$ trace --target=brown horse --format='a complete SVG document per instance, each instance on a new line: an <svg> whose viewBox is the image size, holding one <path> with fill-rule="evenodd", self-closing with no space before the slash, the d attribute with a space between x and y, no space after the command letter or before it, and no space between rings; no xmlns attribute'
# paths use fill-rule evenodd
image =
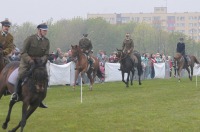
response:
<svg viewBox="0 0 200 132"><path fill-rule="evenodd" d="M71 50L73 59L74 58L76 58L75 63L76 63L75 74L74 87L75 89L76 82L78 78L78 74L79 76L80 72L82 76L84 73L87 73L87 77L89 78L90 82L90 90L92 90L95 77L96 77L96 75L101 79L103 77L99 67L99 62L97 58L93 56L91 57L93 60L93 65L94 69L92 69L91 70L90 65L88 61L87 55L84 54L78 45L73 46L72 44L71 48L72 46Z"/></svg>
<svg viewBox="0 0 200 132"><path fill-rule="evenodd" d="M188 61L188 65L185 64L185 60L183 56L182 57L181 53L176 53L174 57L174 61L176 68L177 72L175 71L177 74L178 72L178 78L180 83L180 77L182 69L186 69L188 73L189 77L189 78L192 82L193 71L194 63L200 64L199 63L199 62L196 57L192 55L188 55L187 59L188 58L189 58ZM190 66L190 70L189 68Z"/></svg>
<svg viewBox="0 0 200 132"><path fill-rule="evenodd" d="M0 74L3 68L4 68L6 64L5 63L5 59L3 55L3 50L0 45Z"/></svg>
<svg viewBox="0 0 200 132"><path fill-rule="evenodd" d="M26 72L24 76L23 82L21 88L21 93L19 96L19 101L21 101L23 102L22 109L22 118L18 125L10 131L8 132L15 132L20 126L21 128L21 132L23 132L23 130L26 124L26 121L37 108L42 100L46 97L48 82L48 76L47 71L45 67L45 64L41 65L37 65L37 62L36 65L32 65L32 66L29 71ZM5 66L0 75L0 98L1 98L3 93L7 90L11 93L15 92L14 91L14 84L11 84L9 81L9 77L10 77L12 73L16 71L19 65L19 62L11 62ZM13 105L17 102L15 101L10 100L8 113L5 121L2 126L3 129L6 129L10 120L10 117Z"/></svg>

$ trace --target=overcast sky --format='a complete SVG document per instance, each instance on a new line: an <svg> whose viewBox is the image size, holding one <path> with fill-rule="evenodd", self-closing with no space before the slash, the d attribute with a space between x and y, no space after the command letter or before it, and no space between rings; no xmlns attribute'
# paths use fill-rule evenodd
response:
<svg viewBox="0 0 200 132"><path fill-rule="evenodd" d="M149 13L153 12L154 7L167 6L168 8L168 12L200 12L200 0L1 0L0 5L1 3L0 12L0 21L6 18L10 18L8 19L13 23L21 24L28 21L33 23L38 24L47 20L51 18L55 21L62 19L70 19L78 17L86 18L88 13L135 13L142 12Z"/></svg>

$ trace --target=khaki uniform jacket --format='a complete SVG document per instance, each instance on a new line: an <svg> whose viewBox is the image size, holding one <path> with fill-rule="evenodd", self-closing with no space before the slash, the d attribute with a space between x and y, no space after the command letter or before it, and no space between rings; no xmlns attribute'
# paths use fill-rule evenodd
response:
<svg viewBox="0 0 200 132"><path fill-rule="evenodd" d="M26 70L27 71L30 67L29 62L32 58L36 58L40 57L43 60L47 60L49 54L50 44L49 40L45 37L41 39L39 38L37 34L30 36L24 41L24 43L23 48L21 53L21 57L19 69L19 78L22 77L22 76Z"/></svg>
<svg viewBox="0 0 200 132"><path fill-rule="evenodd" d="M93 47L90 39L89 39L85 37L84 37L79 41L79 45L81 49L83 49L84 52L86 50L91 51Z"/></svg>
<svg viewBox="0 0 200 132"><path fill-rule="evenodd" d="M128 50L133 51L134 47L134 44L132 39L124 39L122 47L123 51L127 51Z"/></svg>
<svg viewBox="0 0 200 132"><path fill-rule="evenodd" d="M4 37L1 33L3 31L0 31L0 42L2 44L3 48L3 52L4 56L5 56L9 55L12 51L14 47L13 40L13 36L9 33L5 36Z"/></svg>

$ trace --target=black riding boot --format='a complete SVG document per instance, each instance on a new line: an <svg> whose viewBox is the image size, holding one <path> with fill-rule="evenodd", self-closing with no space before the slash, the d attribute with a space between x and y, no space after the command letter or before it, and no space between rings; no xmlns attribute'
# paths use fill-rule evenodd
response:
<svg viewBox="0 0 200 132"><path fill-rule="evenodd" d="M94 69L93 62L92 58L89 58L90 68L93 69Z"/></svg>
<svg viewBox="0 0 200 132"><path fill-rule="evenodd" d="M185 65L188 66L188 62L186 56L184 56L185 61Z"/></svg>
<svg viewBox="0 0 200 132"><path fill-rule="evenodd" d="M39 106L41 108L49 108L41 102Z"/></svg>
<svg viewBox="0 0 200 132"><path fill-rule="evenodd" d="M17 82L15 86L15 92L12 94L11 99L11 100L16 101L18 101L19 97L19 95L21 88L20 90L21 86L20 86L22 82L22 80L21 79L17 79Z"/></svg>

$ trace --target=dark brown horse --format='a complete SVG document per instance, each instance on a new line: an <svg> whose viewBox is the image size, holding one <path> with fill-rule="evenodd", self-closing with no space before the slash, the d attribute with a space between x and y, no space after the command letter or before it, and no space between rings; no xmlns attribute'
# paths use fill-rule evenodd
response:
<svg viewBox="0 0 200 132"><path fill-rule="evenodd" d="M76 82L78 78L78 75L81 73L82 76L84 73L87 73L87 77L89 78L90 82L90 90L92 90L94 81L96 76L96 75L101 79L103 77L99 67L99 62L97 58L93 56L91 57L93 60L93 65L94 69L92 69L91 70L90 65L88 61L87 55L84 54L78 45L73 46L72 44L71 48L72 46L71 50L73 59L74 58L76 58L75 62L76 64L75 74L74 87L75 89Z"/></svg>
<svg viewBox="0 0 200 132"><path fill-rule="evenodd" d="M122 80L126 85L126 87L129 87L129 78L130 76L131 85L133 85L133 81L134 71L135 71L134 66L135 62L134 61L133 62L131 58L128 54L124 54L122 51L121 54L120 58L119 62L120 60L121 70L122 76ZM125 82L124 78L124 74L127 73L127 78Z"/></svg>
<svg viewBox="0 0 200 132"><path fill-rule="evenodd" d="M8 132L15 132L20 126L21 128L21 132L23 132L23 130L26 124L26 121L37 108L42 100L46 97L48 82L48 76L47 71L45 67L45 64L41 65L37 65L37 62L36 65L32 65L32 66L29 71L26 72L24 76L23 82L21 87L21 93L19 96L19 101L21 101L23 102L22 109L22 118L18 125L10 131ZM5 66L0 75L0 96L1 98L6 89L7 90L11 93L15 92L14 91L14 85L9 82L9 78L14 71L17 70L18 66L19 66L19 62L11 62ZM3 129L6 129L10 120L10 117L13 105L17 102L10 100L8 113L5 121L2 126Z"/></svg>
<svg viewBox="0 0 200 132"><path fill-rule="evenodd" d="M139 85L143 84L141 82L141 76L143 73L141 61L141 54L140 56L139 52L135 51L134 54L136 57L138 59L134 61L134 66L137 70L138 74L138 79ZM126 54L121 51L123 50L117 49L117 51L118 51L116 56L119 58L120 61L123 55L124 56L123 54Z"/></svg>
<svg viewBox="0 0 200 132"><path fill-rule="evenodd" d="M196 57L192 55L188 55L187 59L188 58L189 58L188 61L188 65L185 64L185 60L183 56L182 57L181 53L176 53L174 57L174 61L176 69L177 72L176 72L178 75L179 83L180 81L180 77L182 69L186 69L188 73L189 77L189 78L192 82L193 70L193 68L195 63L199 64L199 62ZM190 66L190 70L189 68Z"/></svg>

